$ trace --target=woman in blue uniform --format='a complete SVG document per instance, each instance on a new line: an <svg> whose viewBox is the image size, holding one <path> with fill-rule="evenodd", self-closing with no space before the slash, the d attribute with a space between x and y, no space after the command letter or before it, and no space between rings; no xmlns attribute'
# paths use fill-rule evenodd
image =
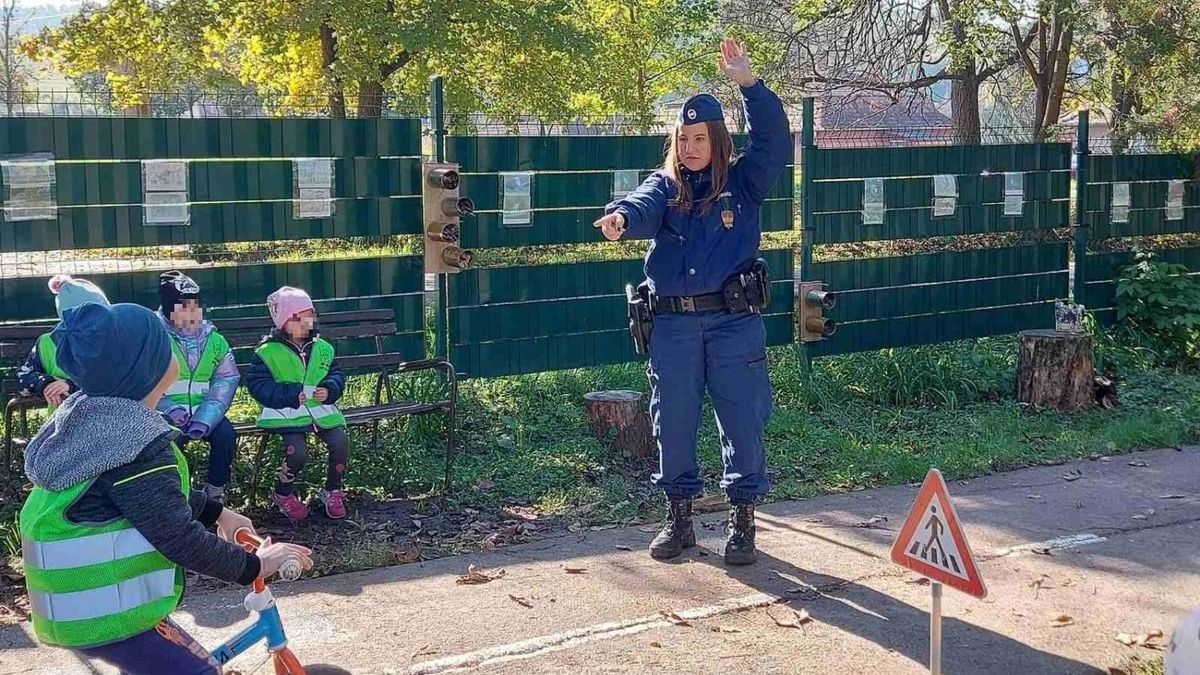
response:
<svg viewBox="0 0 1200 675"><path fill-rule="evenodd" d="M664 165L635 191L607 206L606 215L594 223L610 241L626 237L652 240L645 262L647 299L654 316L649 348L650 410L660 453L660 468L651 479L669 498L668 520L650 546L650 555L660 559L673 558L696 542L692 521L692 499L703 491L697 462L697 433L706 388L713 400L724 462L723 486L731 506L729 534L724 557L727 564L748 564L755 561L754 505L768 490L763 434L772 406L766 359L764 323L760 314L762 277L756 264L761 236L760 205L794 153L785 110L779 98L754 76L744 46L729 38L722 42L719 66L741 88L751 139L737 156L718 100L705 93L686 100L667 147Z"/></svg>

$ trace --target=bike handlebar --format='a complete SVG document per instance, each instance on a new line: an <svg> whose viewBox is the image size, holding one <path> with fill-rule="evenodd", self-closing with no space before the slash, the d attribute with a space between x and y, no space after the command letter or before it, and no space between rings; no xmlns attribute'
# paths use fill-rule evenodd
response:
<svg viewBox="0 0 1200 675"><path fill-rule="evenodd" d="M239 528L234 535L234 540L249 551L253 552L267 543L268 539L260 537L247 528ZM278 577L285 581L295 581L301 576L303 569L301 562L295 558L288 558L281 566L277 573Z"/></svg>

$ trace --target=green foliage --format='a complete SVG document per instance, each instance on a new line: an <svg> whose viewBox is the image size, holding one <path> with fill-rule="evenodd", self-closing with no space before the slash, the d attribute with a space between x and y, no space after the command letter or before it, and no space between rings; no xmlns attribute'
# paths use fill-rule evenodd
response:
<svg viewBox="0 0 1200 675"><path fill-rule="evenodd" d="M1165 353L1194 362L1200 355L1200 281L1190 275L1186 266L1155 261L1152 253L1139 251L1133 264L1119 271L1116 290L1118 321L1126 324L1149 345Z"/></svg>

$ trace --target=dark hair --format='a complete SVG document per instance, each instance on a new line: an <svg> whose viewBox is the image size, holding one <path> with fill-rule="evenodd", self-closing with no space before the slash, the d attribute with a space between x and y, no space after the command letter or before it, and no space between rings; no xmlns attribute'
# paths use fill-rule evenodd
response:
<svg viewBox="0 0 1200 675"><path fill-rule="evenodd" d="M722 192L724 192L733 155L733 143L731 135L723 120L711 120L706 122L712 151L711 165L712 183L712 190L701 204L700 213L706 213ZM662 169L676 185L678 193L672 205L683 210L690 210L692 202L691 188L682 175L682 165L679 159L678 147L681 124L676 123L672 134L666 141L664 163Z"/></svg>

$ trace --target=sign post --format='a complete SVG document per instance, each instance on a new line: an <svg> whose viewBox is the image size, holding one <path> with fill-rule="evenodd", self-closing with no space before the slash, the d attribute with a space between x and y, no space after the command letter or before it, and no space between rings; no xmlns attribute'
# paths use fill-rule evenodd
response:
<svg viewBox="0 0 1200 675"><path fill-rule="evenodd" d="M931 469L924 480L913 505L891 549L891 560L897 564L920 574L931 580L930 641L930 657L929 662L931 675L941 675L941 604L943 584L978 598L986 597L987 592L951 501L943 478L937 469Z"/></svg>

